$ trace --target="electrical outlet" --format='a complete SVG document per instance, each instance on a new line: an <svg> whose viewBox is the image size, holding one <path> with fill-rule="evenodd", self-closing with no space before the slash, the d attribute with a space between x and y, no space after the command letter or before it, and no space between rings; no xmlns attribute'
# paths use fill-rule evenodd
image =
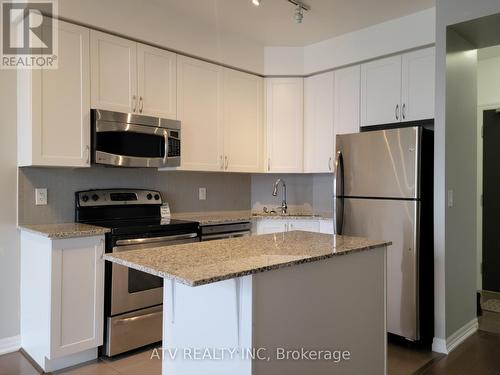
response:
<svg viewBox="0 0 500 375"><path fill-rule="evenodd" d="M45 188L36 188L35 191L35 204L38 205L47 205L47 189Z"/></svg>
<svg viewBox="0 0 500 375"><path fill-rule="evenodd" d="M206 188L202 187L200 187L199 190L199 200L206 200Z"/></svg>
<svg viewBox="0 0 500 375"><path fill-rule="evenodd" d="M447 204L448 208L452 208L454 205L454 191L452 190L448 190L447 195Z"/></svg>

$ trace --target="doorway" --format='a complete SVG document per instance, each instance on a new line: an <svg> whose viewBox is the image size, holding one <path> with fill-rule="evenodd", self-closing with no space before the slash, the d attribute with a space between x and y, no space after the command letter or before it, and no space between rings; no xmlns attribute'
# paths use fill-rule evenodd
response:
<svg viewBox="0 0 500 375"><path fill-rule="evenodd" d="M496 239L500 226L500 111L500 49L500 45L478 49L478 81L477 90L478 94L477 141L477 169L478 173L477 184L478 199L477 222L477 256L477 279L479 322L479 330L500 334L500 271L500 238Z"/></svg>

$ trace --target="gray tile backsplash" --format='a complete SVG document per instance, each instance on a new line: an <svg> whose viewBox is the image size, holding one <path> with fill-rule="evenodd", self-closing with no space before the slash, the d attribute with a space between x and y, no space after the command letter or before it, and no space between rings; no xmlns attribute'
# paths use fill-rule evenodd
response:
<svg viewBox="0 0 500 375"><path fill-rule="evenodd" d="M333 178L331 174L253 174L251 182L251 203L253 211L260 212L265 207L274 209L282 204L281 185L277 197L272 196L273 185L277 178L281 178L286 182L287 188L287 202L290 210L294 211L309 212L313 211L318 212L330 212L333 208Z"/></svg>
<svg viewBox="0 0 500 375"><path fill-rule="evenodd" d="M160 172L154 169L130 169L93 166L89 168L75 169L53 168L19 168L19 206L18 215L20 224L37 224L74 222L74 192L81 190L100 188L142 188L159 190L170 204L172 212L197 212L235 210L247 210L262 211L262 207L275 208L281 205L281 189L277 197L272 196L273 185L276 179L281 177L287 182L288 204L291 210L327 212L331 211L333 203L332 197L333 191L331 174L254 174L169 171ZM35 206L35 188L48 188L48 206ZM207 191L207 198L204 202L198 199L198 187L205 187Z"/></svg>
<svg viewBox="0 0 500 375"><path fill-rule="evenodd" d="M70 222L74 220L74 195L75 191L97 188L147 188L161 191L164 197L170 204L172 212L187 212L233 210L250 210L251 194L251 174L170 171L160 172L154 169L128 169L94 166L84 169L42 168L19 168L19 223L26 224L37 224ZM48 206L35 206L35 195L34 191L35 187L48 189ZM198 187L205 187L207 191L207 198L204 202L198 199Z"/></svg>

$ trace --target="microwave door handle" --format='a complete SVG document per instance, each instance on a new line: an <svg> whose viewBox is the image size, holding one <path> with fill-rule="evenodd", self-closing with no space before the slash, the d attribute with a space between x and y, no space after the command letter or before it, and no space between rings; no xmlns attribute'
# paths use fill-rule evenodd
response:
<svg viewBox="0 0 500 375"><path fill-rule="evenodd" d="M164 156L163 161L165 165L167 164L169 148L169 132L167 131L165 131L164 136Z"/></svg>

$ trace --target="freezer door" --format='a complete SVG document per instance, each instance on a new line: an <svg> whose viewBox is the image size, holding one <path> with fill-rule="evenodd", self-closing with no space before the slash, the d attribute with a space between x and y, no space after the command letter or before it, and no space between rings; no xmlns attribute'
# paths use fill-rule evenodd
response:
<svg viewBox="0 0 500 375"><path fill-rule="evenodd" d="M420 150L421 128L415 127L402 128L343 135L338 135L336 139L337 150L342 154L344 168L343 179L345 196L354 197L361 197L420 198L418 185Z"/></svg>
<svg viewBox="0 0 500 375"><path fill-rule="evenodd" d="M418 305L418 247L417 238L419 218L420 203L416 201L363 199L354 199L346 198L345 202L344 235L360 236L375 239L392 241L393 245L388 248L387 253L387 320L389 332L412 340L419 340Z"/></svg>

